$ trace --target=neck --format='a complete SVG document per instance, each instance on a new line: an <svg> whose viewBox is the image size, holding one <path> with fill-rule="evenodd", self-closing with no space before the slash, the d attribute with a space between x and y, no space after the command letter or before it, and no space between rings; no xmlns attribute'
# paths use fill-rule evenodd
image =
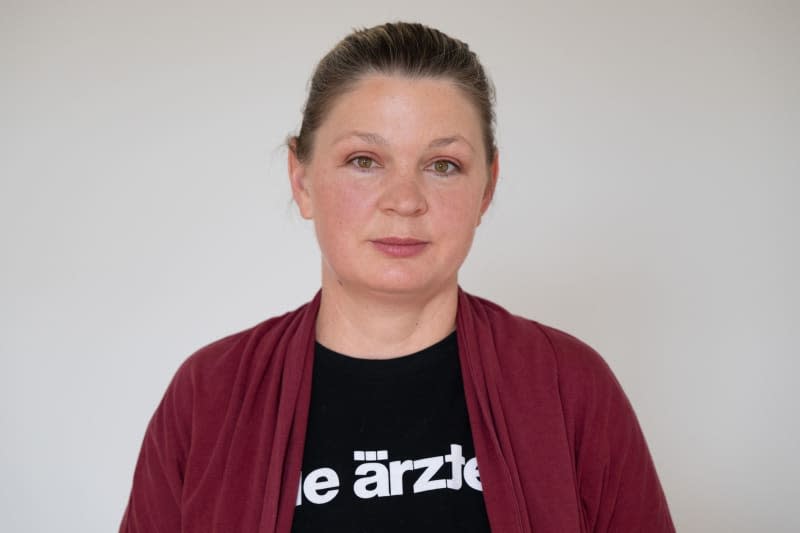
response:
<svg viewBox="0 0 800 533"><path fill-rule="evenodd" d="M458 288L456 279L450 286L429 295L417 296L355 291L350 290L336 282L326 283L323 275L322 295L316 326L317 341L332 350L354 357L384 359L402 356L419 351L441 340L454 330L458 298Z"/></svg>

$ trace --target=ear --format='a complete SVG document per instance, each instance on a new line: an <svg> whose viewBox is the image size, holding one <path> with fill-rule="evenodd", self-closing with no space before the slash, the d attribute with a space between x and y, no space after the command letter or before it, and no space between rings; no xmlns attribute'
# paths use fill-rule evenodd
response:
<svg viewBox="0 0 800 533"><path fill-rule="evenodd" d="M294 140L289 143L288 158L288 171L293 198L299 208L301 216L306 219L313 219L313 214L312 201L306 175L306 165L298 160L295 150L295 142Z"/></svg>
<svg viewBox="0 0 800 533"><path fill-rule="evenodd" d="M499 154L497 150L496 151L489 169L489 179L484 190L483 198L481 202L480 215L478 222L478 226L480 224L482 215L486 212L493 198L499 174Z"/></svg>

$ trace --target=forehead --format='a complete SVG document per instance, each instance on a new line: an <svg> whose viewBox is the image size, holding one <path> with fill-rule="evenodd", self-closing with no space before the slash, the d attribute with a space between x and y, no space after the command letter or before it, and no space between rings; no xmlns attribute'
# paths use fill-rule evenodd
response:
<svg viewBox="0 0 800 533"><path fill-rule="evenodd" d="M413 78L397 75L380 75L374 74L362 78L346 92L336 98L319 130L317 139L320 144L333 143L343 132L358 131L373 133L385 139L391 144L412 144L416 141L427 144L431 139L444 137L461 136L477 149L481 146L481 127L479 114L473 103L456 84L445 78Z"/></svg>

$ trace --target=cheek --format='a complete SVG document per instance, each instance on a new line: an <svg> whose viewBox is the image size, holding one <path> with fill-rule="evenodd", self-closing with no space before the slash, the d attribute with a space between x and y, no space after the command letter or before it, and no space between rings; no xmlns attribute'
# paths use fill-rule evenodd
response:
<svg viewBox="0 0 800 533"><path fill-rule="evenodd" d="M344 183L330 184L327 180L324 185L317 188L314 201L315 215L314 219L318 236L331 243L341 240L347 235L364 227L369 212L370 198L356 186Z"/></svg>
<svg viewBox="0 0 800 533"><path fill-rule="evenodd" d="M472 191L463 191L457 198L445 195L438 204L439 212L441 215L440 221L452 231L464 236L465 238L472 234L479 221L481 204L481 198Z"/></svg>
<svg viewBox="0 0 800 533"><path fill-rule="evenodd" d="M337 209L341 212L343 217L350 218L355 218L362 217L365 213L369 211L372 201L369 191L355 183L345 183L332 192L331 196L337 204Z"/></svg>

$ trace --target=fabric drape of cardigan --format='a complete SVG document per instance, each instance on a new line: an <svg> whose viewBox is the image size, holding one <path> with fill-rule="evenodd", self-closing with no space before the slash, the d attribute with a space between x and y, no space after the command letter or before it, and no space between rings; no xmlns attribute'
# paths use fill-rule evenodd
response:
<svg viewBox="0 0 800 533"><path fill-rule="evenodd" d="M459 290L456 330L467 405L490 524L495 533L636 532L674 532L667 504L643 436L630 403L605 362L590 347L562 332L514 315L499 306ZM311 386L316 321L320 294L296 310L217 341L196 352L179 368L148 426L134 473L132 492L120 528L120 532L229 532L289 533L299 484Z"/></svg>

